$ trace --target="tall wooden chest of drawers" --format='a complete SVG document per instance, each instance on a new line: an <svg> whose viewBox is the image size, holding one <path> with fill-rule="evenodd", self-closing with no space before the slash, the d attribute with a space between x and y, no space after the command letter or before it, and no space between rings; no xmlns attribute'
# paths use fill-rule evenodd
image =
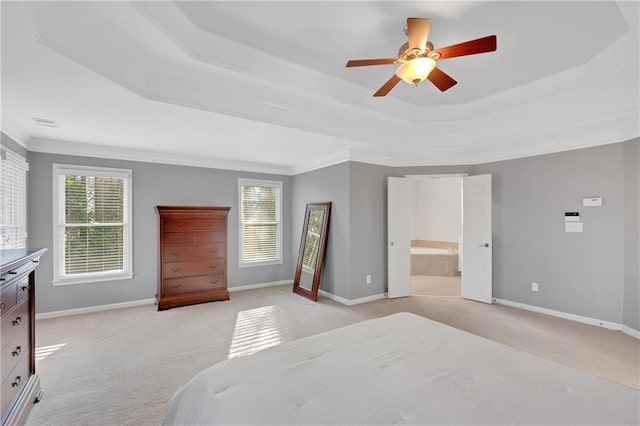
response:
<svg viewBox="0 0 640 426"><path fill-rule="evenodd" d="M229 299L229 293L227 289L227 218L230 207L214 207L156 206L159 219L159 260L157 305L159 310L191 304Z"/></svg>
<svg viewBox="0 0 640 426"><path fill-rule="evenodd" d="M14 250L0 250L0 306L1 328L0 338L1 352L0 367L1 375L1 422L2 426L24 423L33 403L39 401L41 393L39 379L35 372L35 270L46 249L34 250L16 249Z"/></svg>

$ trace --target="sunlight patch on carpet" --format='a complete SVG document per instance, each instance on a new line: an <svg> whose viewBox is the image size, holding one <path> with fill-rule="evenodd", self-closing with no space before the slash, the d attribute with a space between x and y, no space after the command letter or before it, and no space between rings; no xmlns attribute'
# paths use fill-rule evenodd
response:
<svg viewBox="0 0 640 426"><path fill-rule="evenodd" d="M280 344L282 341L282 332L283 325L279 319L278 310L275 306L268 306L259 308L238 312L233 336L228 357L229 359L240 356L246 356L267 348Z"/></svg>
<svg viewBox="0 0 640 426"><path fill-rule="evenodd" d="M35 351L35 358L36 362L37 362L45 358L61 348L67 344L65 343L61 343L61 344L46 346L37 347Z"/></svg>

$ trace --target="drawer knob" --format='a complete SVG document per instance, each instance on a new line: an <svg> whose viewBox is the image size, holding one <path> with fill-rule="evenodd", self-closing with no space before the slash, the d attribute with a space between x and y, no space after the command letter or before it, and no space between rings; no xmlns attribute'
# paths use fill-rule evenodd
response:
<svg viewBox="0 0 640 426"><path fill-rule="evenodd" d="M210 280L210 282L213 286L214 285L219 281L217 280Z"/></svg>
<svg viewBox="0 0 640 426"><path fill-rule="evenodd" d="M182 240L183 239L183 235L178 235L177 238L178 240Z"/></svg>
<svg viewBox="0 0 640 426"><path fill-rule="evenodd" d="M15 380L12 384L12 387L19 387L21 382L21 376L17 376Z"/></svg>
<svg viewBox="0 0 640 426"><path fill-rule="evenodd" d="M21 346L17 346L13 352L12 351L12 356L18 356L21 352Z"/></svg>
<svg viewBox="0 0 640 426"><path fill-rule="evenodd" d="M218 251L217 247L216 249L210 249L210 252L213 253L217 253Z"/></svg>
<svg viewBox="0 0 640 426"><path fill-rule="evenodd" d="M32 262L35 263L39 263L39 260L37 259L33 259Z"/></svg>
<svg viewBox="0 0 640 426"><path fill-rule="evenodd" d="M182 222L178 222L178 227L182 227L183 225L183 223Z"/></svg>
<svg viewBox="0 0 640 426"><path fill-rule="evenodd" d="M9 271L8 273L11 275L17 275L17 272L15 271Z"/></svg>
<svg viewBox="0 0 640 426"><path fill-rule="evenodd" d="M174 256L177 256L181 253L178 251L173 251L170 253Z"/></svg>
<svg viewBox="0 0 640 426"><path fill-rule="evenodd" d="M180 267L176 268L173 268L172 266L171 271L175 272L179 272L181 268Z"/></svg>
<svg viewBox="0 0 640 426"><path fill-rule="evenodd" d="M178 285L173 284L175 285L171 285L171 288L176 289L180 288L181 286L181 284L176 284Z"/></svg>
<svg viewBox="0 0 640 426"><path fill-rule="evenodd" d="M1 304L0 302L0 309L5 309L6 305L3 301Z"/></svg>
<svg viewBox="0 0 640 426"><path fill-rule="evenodd" d="M19 316L17 317L16 318L16 319L12 321L12 325L14 326L18 326L21 322L21 317Z"/></svg>
<svg viewBox="0 0 640 426"><path fill-rule="evenodd" d="M214 264L216 265L211 265L209 266L213 269L216 269L218 266L218 264Z"/></svg>
<svg viewBox="0 0 640 426"><path fill-rule="evenodd" d="M28 290L30 288L27 286L22 286L20 289L22 290L20 291L24 291L23 292Z"/></svg>

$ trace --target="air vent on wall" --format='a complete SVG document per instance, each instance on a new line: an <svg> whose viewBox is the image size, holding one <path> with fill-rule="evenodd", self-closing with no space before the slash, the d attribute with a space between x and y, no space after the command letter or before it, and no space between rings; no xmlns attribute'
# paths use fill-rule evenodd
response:
<svg viewBox="0 0 640 426"><path fill-rule="evenodd" d="M53 128L59 127L57 121L48 119L33 117L32 116L33 119L38 125L46 127L55 127Z"/></svg>

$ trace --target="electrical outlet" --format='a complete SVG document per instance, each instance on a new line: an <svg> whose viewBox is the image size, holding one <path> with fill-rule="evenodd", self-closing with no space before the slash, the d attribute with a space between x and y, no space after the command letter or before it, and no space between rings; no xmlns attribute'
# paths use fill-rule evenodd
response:
<svg viewBox="0 0 640 426"><path fill-rule="evenodd" d="M371 275L366 275L366 282L367 284L371 284L372 282L372 280Z"/></svg>
<svg viewBox="0 0 640 426"><path fill-rule="evenodd" d="M533 292L538 292L539 290L539 284L534 282L532 284L532 288L531 288Z"/></svg>

